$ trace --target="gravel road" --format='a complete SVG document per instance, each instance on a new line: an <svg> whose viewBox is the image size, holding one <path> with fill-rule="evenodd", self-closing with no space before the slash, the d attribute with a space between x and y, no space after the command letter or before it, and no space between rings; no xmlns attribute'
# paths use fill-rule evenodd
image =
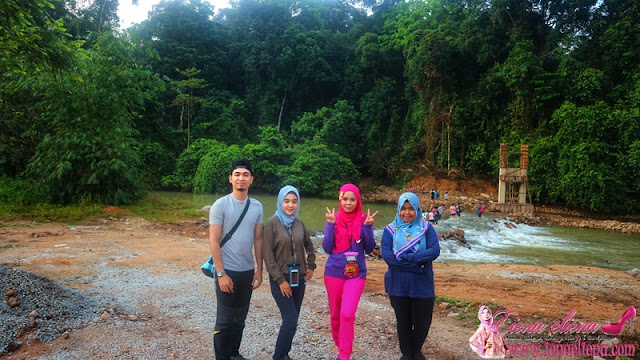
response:
<svg viewBox="0 0 640 360"><path fill-rule="evenodd" d="M3 293L12 288L21 304L10 309L4 301L0 316L2 323L1 351L7 352L21 345L27 348L38 345L58 349L38 359L164 359L168 358L187 359L213 358L211 333L215 317L215 301L212 280L197 272L188 272L166 264L163 270L109 266L100 263L94 271L98 275L89 279L76 278L73 283L92 283L86 290L72 289L31 273L0 266L0 287ZM386 296L365 294L360 303L356 323L356 335L353 358L358 360L399 358L392 310ZM336 353L330 334L325 290L321 279L315 279L308 283L300 321L291 354L294 359L335 359ZM241 349L242 354L253 359L271 359L281 319L266 282L254 292ZM30 329L29 313L34 310L38 312L37 325ZM436 351L425 344L425 353L436 355ZM439 360L442 356L430 357Z"/></svg>

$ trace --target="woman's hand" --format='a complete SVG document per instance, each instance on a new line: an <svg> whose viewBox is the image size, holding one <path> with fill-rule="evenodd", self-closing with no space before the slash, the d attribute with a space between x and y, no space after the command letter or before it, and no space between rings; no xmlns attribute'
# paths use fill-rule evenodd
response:
<svg viewBox="0 0 640 360"><path fill-rule="evenodd" d="M314 271L310 269L306 269L306 271L305 280L307 281L311 280L311 279L313 275Z"/></svg>
<svg viewBox="0 0 640 360"><path fill-rule="evenodd" d="M368 209L367 212L367 216L364 222L365 225L373 225L375 220L374 218L378 213L378 211L377 210L374 214L370 214L370 209Z"/></svg>
<svg viewBox="0 0 640 360"><path fill-rule="evenodd" d="M336 222L335 213L335 208L334 208L330 211L328 207L326 207L327 212L325 215L326 221L330 223L334 223Z"/></svg>
<svg viewBox="0 0 640 360"><path fill-rule="evenodd" d="M279 285L282 295L288 298L292 296L292 291L290 286L288 282L286 281L285 281Z"/></svg>

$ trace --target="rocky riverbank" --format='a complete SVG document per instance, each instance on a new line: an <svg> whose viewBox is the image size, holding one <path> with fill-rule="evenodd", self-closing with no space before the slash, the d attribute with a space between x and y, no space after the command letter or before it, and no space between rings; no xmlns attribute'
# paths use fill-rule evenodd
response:
<svg viewBox="0 0 640 360"><path fill-rule="evenodd" d="M470 181L455 181L439 179L432 177L423 177L413 182L419 185L414 186L414 191L420 198L423 208L430 208L434 206L443 206L446 212L451 204L460 204L464 212L474 212L477 206L481 204L488 208L489 203L497 201L497 191L492 184L480 180ZM640 217L627 216L616 219L595 218L592 214L550 206L536 206L533 215L499 213L495 215L501 218L508 218L515 223L524 223L530 225L552 225L568 227L597 229L620 232L628 234L640 234ZM386 186L369 186L364 188L362 196L365 201L374 201L395 203L400 195L408 189L398 189ZM433 188L439 191L441 197L437 200L431 200L429 191ZM421 194L421 183L427 184L425 193ZM448 200L444 200L444 193L447 192Z"/></svg>

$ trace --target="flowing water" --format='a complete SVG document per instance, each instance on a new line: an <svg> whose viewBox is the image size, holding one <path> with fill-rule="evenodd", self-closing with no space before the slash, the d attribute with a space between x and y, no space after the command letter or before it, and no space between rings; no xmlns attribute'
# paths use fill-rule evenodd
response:
<svg viewBox="0 0 640 360"><path fill-rule="evenodd" d="M440 240L441 254L437 261L452 263L484 263L549 265L553 264L584 265L621 270L640 267L640 235L629 235L610 231L552 226L530 226L518 223L512 230L504 225L508 222L503 219L497 219L486 211L480 220L471 209L464 209L460 219L450 218L445 208L443 218L435 228L440 235L459 228L465 231L465 236L470 248L460 246L453 240ZM338 209L338 201L333 199L306 198L302 197L299 217L305 224L309 230L322 232L324 228L326 207ZM387 203L363 203L363 210L366 214L368 209L379 212L375 219L375 235L378 243L382 235L382 228L394 219L396 212L396 205ZM156 193L164 196L188 201L199 207L212 204L220 195L195 195L187 193ZM276 208L276 197L269 195L250 195L263 203L265 222L272 216Z"/></svg>

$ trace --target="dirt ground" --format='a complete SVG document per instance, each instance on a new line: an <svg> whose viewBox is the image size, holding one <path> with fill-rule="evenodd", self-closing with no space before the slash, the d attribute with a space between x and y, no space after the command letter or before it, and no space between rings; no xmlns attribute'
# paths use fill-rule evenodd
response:
<svg viewBox="0 0 640 360"><path fill-rule="evenodd" d="M473 302L473 306L490 303L494 313L498 308L517 311L522 321L541 321L549 324L561 320L573 309L577 310L575 321L594 321L604 324L613 322L631 305L638 306L640 297L640 279L623 272L591 267L555 265L546 267L522 265L501 265L497 264L467 265L434 263L437 297L454 299L463 304L458 307L436 303L434 321L427 345L427 355L434 359L475 359L465 343L476 327L476 313L465 314L466 302ZM121 217L98 221L94 224L79 226L57 223L3 223L0 229L0 262L6 266L35 273L78 289L89 289L91 285L93 264L106 262L109 267L147 269L153 272L161 272L168 267L186 272L197 272L201 263L208 253L206 221L171 224L151 224L142 219ZM29 344L4 357L8 359L27 359L54 354L56 350L93 340L97 336L110 336L97 328L90 326L72 335L71 339L59 339L49 344ZM389 303L384 292L383 277L387 267L383 260L369 260L366 293L370 298L380 298L380 304ZM144 327L136 329L145 337L160 337L179 324L168 324L156 315L156 320L147 321ZM305 301L305 306L320 314L326 314L324 302ZM320 266L314 277L318 284L322 283L322 267L326 257L320 256L318 262ZM167 357L192 358L169 351ZM180 337L195 336L191 331L180 331ZM360 310L358 316L377 316ZM318 331L328 332L326 326L320 326ZM260 291L267 291L264 281ZM364 332L380 330L363 328ZM391 320L387 327L395 327ZM109 358L94 355L91 358ZM121 256L125 253L136 256Z"/></svg>

